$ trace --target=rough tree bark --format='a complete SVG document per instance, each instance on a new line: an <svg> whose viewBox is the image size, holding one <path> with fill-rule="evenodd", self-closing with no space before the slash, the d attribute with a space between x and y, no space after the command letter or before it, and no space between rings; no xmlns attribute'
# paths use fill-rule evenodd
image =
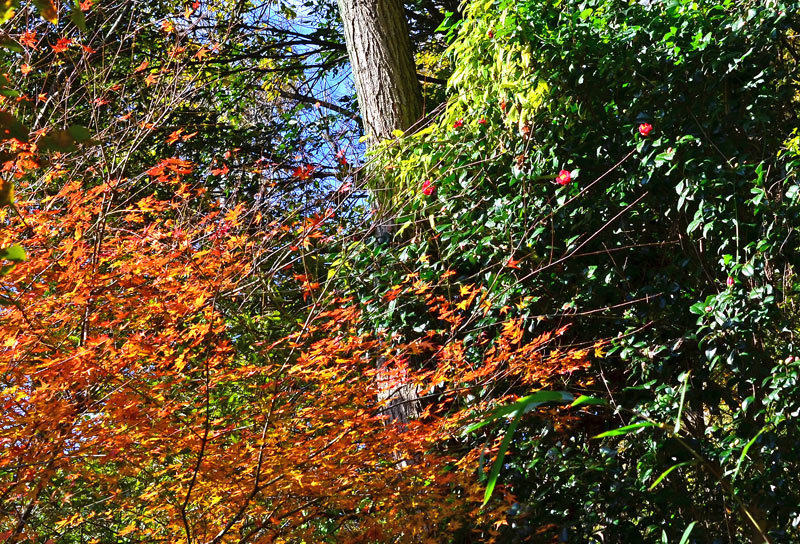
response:
<svg viewBox="0 0 800 544"><path fill-rule="evenodd" d="M402 0L338 0L343 27L365 134L369 136L368 145L372 146L391 136L394 130L408 130L423 114L421 90L417 76ZM404 369L387 368L387 358L379 357L377 361L377 377L378 401L387 403L387 415L390 420L400 423L405 423L419 414L418 389L408 381ZM386 224L375 230L385 231L390 237L392 221L382 218Z"/></svg>
<svg viewBox="0 0 800 544"><path fill-rule="evenodd" d="M365 134L370 135L370 144L374 144L391 136L394 130L406 130L421 117L423 103L402 2L398 0L338 0L350 60Z"/></svg>

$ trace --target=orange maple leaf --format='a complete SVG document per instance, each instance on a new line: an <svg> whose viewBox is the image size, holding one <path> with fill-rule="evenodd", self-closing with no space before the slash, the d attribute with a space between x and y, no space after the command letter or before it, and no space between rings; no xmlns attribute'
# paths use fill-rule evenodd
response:
<svg viewBox="0 0 800 544"><path fill-rule="evenodd" d="M54 53L58 54L63 52L67 50L72 43L72 39L68 38L60 38L55 45L51 46Z"/></svg>
<svg viewBox="0 0 800 544"><path fill-rule="evenodd" d="M37 44L36 37L36 31L27 31L20 37L19 41L23 46L31 48L35 48Z"/></svg>

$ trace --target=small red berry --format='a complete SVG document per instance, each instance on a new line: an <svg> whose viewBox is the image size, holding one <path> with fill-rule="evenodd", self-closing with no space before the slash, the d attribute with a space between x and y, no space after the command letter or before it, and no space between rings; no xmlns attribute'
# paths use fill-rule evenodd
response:
<svg viewBox="0 0 800 544"><path fill-rule="evenodd" d="M430 196L431 195L435 192L436 188L432 183L430 180L425 180L422 184L421 189L422 193L426 196Z"/></svg>
<svg viewBox="0 0 800 544"><path fill-rule="evenodd" d="M453 124L453 128L456 129L460 128L463 124L463 119L459 119Z"/></svg>
<svg viewBox="0 0 800 544"><path fill-rule="evenodd" d="M644 137L646 137L650 134L653 129L653 126L649 123L644 123L640 124L638 129L640 134Z"/></svg>
<svg viewBox="0 0 800 544"><path fill-rule="evenodd" d="M491 30L490 29L487 33L488 38L493 38L494 34L495 33Z"/></svg>
<svg viewBox="0 0 800 544"><path fill-rule="evenodd" d="M482 118L478 120L478 124L480 125L484 125L487 124L487 120L483 118Z"/></svg>
<svg viewBox="0 0 800 544"><path fill-rule="evenodd" d="M727 288L728 287L733 287L735 283L735 281L733 277L729 276L726 281Z"/></svg>

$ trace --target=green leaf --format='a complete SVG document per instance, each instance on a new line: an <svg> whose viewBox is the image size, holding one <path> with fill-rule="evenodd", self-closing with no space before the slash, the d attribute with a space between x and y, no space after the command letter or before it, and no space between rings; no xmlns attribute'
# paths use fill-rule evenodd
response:
<svg viewBox="0 0 800 544"><path fill-rule="evenodd" d="M603 399L581 395L569 406L574 407L584 405L608 405L607 401Z"/></svg>
<svg viewBox="0 0 800 544"><path fill-rule="evenodd" d="M21 262L26 260L27 258L24 248L20 244L16 244L0 250L0 258L10 260L16 262Z"/></svg>
<svg viewBox="0 0 800 544"><path fill-rule="evenodd" d="M73 7L70 12L69 16L71 21L75 24L78 29L85 33L87 29L85 17L80 7L80 0L73 0Z"/></svg>
<svg viewBox="0 0 800 544"><path fill-rule="evenodd" d="M0 179L0 207L7 206L13 204L14 198L14 186L12 181L3 179Z"/></svg>
<svg viewBox="0 0 800 544"><path fill-rule="evenodd" d="M56 130L44 136L39 141L39 148L44 151L52 151L67 152L76 150L75 140L68 130Z"/></svg>
<svg viewBox="0 0 800 544"><path fill-rule="evenodd" d="M753 445L758 438L766 429L766 427L764 427L745 445L740 456L735 470L731 478L731 484L734 482L741 468L743 462L749 450Z"/></svg>
<svg viewBox="0 0 800 544"><path fill-rule="evenodd" d="M694 521L689 524L685 530L679 543L680 544L685 544L689 541L688 540L693 528L697 522L695 521Z"/></svg>
<svg viewBox="0 0 800 544"><path fill-rule="evenodd" d="M472 432L496 420L507 416L521 410L525 413L547 402L570 402L575 398L570 394L565 392L545 391L539 391L539 392L526 396L511 404L497 408L490 412L488 416L484 419L467 427L464 431L465 434Z"/></svg>
<svg viewBox="0 0 800 544"><path fill-rule="evenodd" d="M57 25L58 21L58 12L53 0L33 0L33 3L36 7L42 17L43 18L54 25Z"/></svg>
<svg viewBox="0 0 800 544"><path fill-rule="evenodd" d="M4 48L17 53L21 53L25 50L19 43L12 39L8 37L2 37L0 40L0 47Z"/></svg>
<svg viewBox="0 0 800 544"><path fill-rule="evenodd" d="M680 401L678 415L677 415L674 429L674 433L677 434L680 432L681 426L681 422L682 414L685 402L685 397L688 386L690 371L683 374L683 384Z"/></svg>
<svg viewBox="0 0 800 544"><path fill-rule="evenodd" d="M658 423L650 422L641 422L629 425L602 433L593 437L595 439L603 438L607 437L618 436L624 435L639 429L649 427L659 427Z"/></svg>
<svg viewBox="0 0 800 544"><path fill-rule="evenodd" d="M672 466L662 473L647 490L651 491L670 473L674 470L680 467L697 463L693 460L691 461L686 461Z"/></svg>
<svg viewBox="0 0 800 544"><path fill-rule="evenodd" d="M0 139L16 138L16 139L27 143L29 130L11 114L3 111L4 112L0 112Z"/></svg>
<svg viewBox="0 0 800 544"><path fill-rule="evenodd" d="M8 20L12 18L16 10L19 6L19 0L0 0L0 24L7 22Z"/></svg>
<svg viewBox="0 0 800 544"><path fill-rule="evenodd" d="M497 481L499 473L502 467L503 461L511 440L516 430L524 410L520 409L516 414L509 427L498 450L497 456L489 474L487 485L484 496L482 506L486 505L491 497Z"/></svg>
<svg viewBox="0 0 800 544"><path fill-rule="evenodd" d="M76 124L71 126L67 129L68 133L73 137L75 141L79 143L87 141L91 139L91 134L89 130L85 127L81 125Z"/></svg>

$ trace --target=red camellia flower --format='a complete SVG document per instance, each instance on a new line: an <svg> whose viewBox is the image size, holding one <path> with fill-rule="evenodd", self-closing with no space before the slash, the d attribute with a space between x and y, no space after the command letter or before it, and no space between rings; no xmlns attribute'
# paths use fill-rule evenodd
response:
<svg viewBox="0 0 800 544"><path fill-rule="evenodd" d="M479 125L483 125L487 124L487 120L483 118L480 118L478 122Z"/></svg>
<svg viewBox="0 0 800 544"><path fill-rule="evenodd" d="M463 124L463 119L459 119L453 124L453 128L456 129L460 128Z"/></svg>
<svg viewBox="0 0 800 544"><path fill-rule="evenodd" d="M571 178L571 173L567 170L561 170L558 175L556 179L556 182L560 185L566 185L570 182Z"/></svg>
<svg viewBox="0 0 800 544"><path fill-rule="evenodd" d="M726 281L727 288L728 287L733 287L735 283L735 279L733 277L729 276Z"/></svg>
<svg viewBox="0 0 800 544"><path fill-rule="evenodd" d="M431 182L430 180L425 180L422 184L421 189L423 194L427 196L431 195L435 192L436 188Z"/></svg>
<svg viewBox="0 0 800 544"><path fill-rule="evenodd" d="M644 137L646 137L650 134L653 129L653 126L649 123L644 123L640 124L638 129L640 134Z"/></svg>

